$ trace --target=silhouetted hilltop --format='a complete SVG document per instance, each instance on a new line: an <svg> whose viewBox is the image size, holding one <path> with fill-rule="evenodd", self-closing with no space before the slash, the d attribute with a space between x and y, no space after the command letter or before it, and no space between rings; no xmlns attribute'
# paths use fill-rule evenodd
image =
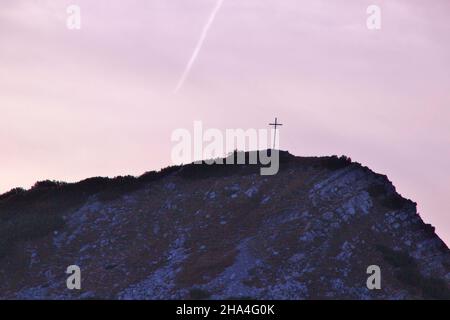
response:
<svg viewBox="0 0 450 320"><path fill-rule="evenodd" d="M417 213L415 203L400 196L386 176L377 174L346 157L296 157L286 152L280 152L280 172L273 176L259 176L259 165L226 165L188 164L146 173L139 177L91 178L75 183L44 181L36 183L30 190L14 189L0 196L0 298L51 299L102 298L127 299L163 299L249 297L275 299L342 298L363 299L450 298L450 259L448 247L435 235L433 226L424 223ZM66 267L75 264L82 268L82 291L71 291L66 288ZM368 265L379 265L382 273L382 290L369 290L366 286Z"/></svg>

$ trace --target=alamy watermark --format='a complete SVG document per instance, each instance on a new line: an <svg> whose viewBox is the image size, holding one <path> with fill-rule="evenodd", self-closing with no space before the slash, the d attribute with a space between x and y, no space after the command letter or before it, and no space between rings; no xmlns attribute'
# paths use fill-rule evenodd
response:
<svg viewBox="0 0 450 320"><path fill-rule="evenodd" d="M193 131L184 128L180 128L173 131L171 137L172 142L177 143L172 147L171 158L173 164L187 164L193 162L197 164L205 163L210 165L215 164L221 164L226 165L235 164L261 164L260 175L275 175L279 170L279 134L277 134L276 129L226 129L224 132L215 128L204 129L202 121L194 121L193 126ZM237 159L233 156L223 157L236 150L243 151L250 151L248 154L248 163L246 163L246 155L242 152L237 152ZM274 149L270 149L272 145Z"/></svg>
<svg viewBox="0 0 450 320"><path fill-rule="evenodd" d="M69 30L80 30L81 28L81 8L77 5L71 5L67 7L66 11L68 16L67 15L66 25Z"/></svg>
<svg viewBox="0 0 450 320"><path fill-rule="evenodd" d="M370 275L367 279L366 284L367 288L370 290L378 289L377 290L381 289L381 270L379 266L377 265L371 265L367 267L366 273Z"/></svg>
<svg viewBox="0 0 450 320"><path fill-rule="evenodd" d="M81 290L81 270L79 266L75 265L69 265L66 270L66 274L67 274L71 275L67 278L66 282L66 285L69 290Z"/></svg>
<svg viewBox="0 0 450 320"><path fill-rule="evenodd" d="M379 6L375 5L370 5L369 7L368 5L366 12L369 16L368 16L366 21L366 25L369 30L380 30L381 28L381 9Z"/></svg>

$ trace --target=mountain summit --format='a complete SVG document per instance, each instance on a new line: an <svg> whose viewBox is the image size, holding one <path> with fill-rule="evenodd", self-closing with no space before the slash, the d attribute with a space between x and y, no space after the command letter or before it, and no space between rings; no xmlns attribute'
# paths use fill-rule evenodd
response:
<svg viewBox="0 0 450 320"><path fill-rule="evenodd" d="M74 184L46 181L37 183L31 190L14 189L0 197L0 299L223 299L227 298L286 299L450 299L450 250L435 233L432 226L424 223L417 212L415 203L400 196L386 176L380 175L345 157L296 157L286 152L280 152L280 171L275 176L261 176L257 165L189 165L169 167L158 172L150 172L138 177L92 178ZM72 265L80 266L81 274L81 290L68 290L66 269ZM379 266L382 289L367 289L368 266Z"/></svg>

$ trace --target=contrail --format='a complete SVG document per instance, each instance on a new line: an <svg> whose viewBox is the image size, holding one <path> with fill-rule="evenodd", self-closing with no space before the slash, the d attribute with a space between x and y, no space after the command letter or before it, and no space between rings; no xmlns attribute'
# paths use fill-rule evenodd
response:
<svg viewBox="0 0 450 320"><path fill-rule="evenodd" d="M196 60L205 40L208 32L214 20L222 5L225 0L218 0L206 24L203 29L199 40L189 61L173 93L177 93L180 90L189 74L192 67L195 61Z"/></svg>

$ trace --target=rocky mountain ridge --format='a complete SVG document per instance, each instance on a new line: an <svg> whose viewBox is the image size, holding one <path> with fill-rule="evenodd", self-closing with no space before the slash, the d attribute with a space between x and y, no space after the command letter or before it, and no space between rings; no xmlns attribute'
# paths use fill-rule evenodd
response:
<svg viewBox="0 0 450 320"><path fill-rule="evenodd" d="M434 228L423 222L416 209L416 204L400 196L386 176L377 174L345 157L296 157L286 152L281 152L280 172L273 176L261 176L257 165L191 165L169 167L158 172L149 172L140 177L94 178L71 184L46 181L38 183L29 191L17 189L0 196L0 299L223 299L227 298L280 299L450 299L450 256L448 248L434 232ZM82 273L82 290L69 290L66 286L66 269L70 264L79 266ZM366 286L368 265L378 265L381 270L381 290L369 290Z"/></svg>

